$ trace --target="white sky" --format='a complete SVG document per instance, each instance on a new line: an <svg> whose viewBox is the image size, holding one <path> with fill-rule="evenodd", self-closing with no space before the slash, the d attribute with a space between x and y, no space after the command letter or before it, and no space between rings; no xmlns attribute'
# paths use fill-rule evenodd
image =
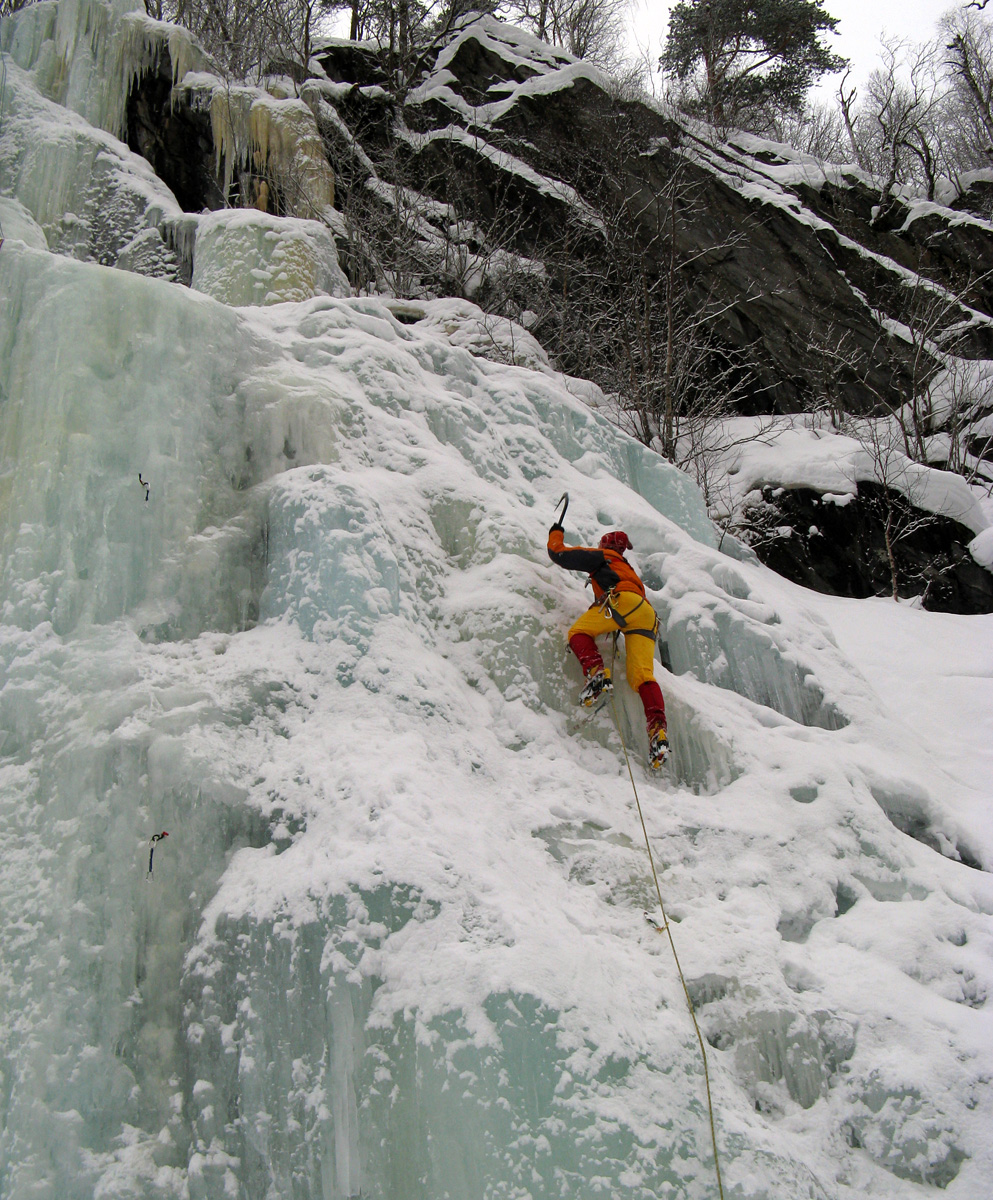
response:
<svg viewBox="0 0 993 1200"><path fill-rule="evenodd" d="M828 39L832 49L853 61L853 81L860 85L877 64L879 35L884 32L918 42L928 39L934 32L937 21L947 10L961 6L953 0L825 0L824 11L839 20L837 36ZM648 39L656 59L667 28L669 9L674 6L661 0L633 0L632 30L635 38L642 46ZM835 90L830 81L838 76L828 77L829 90Z"/></svg>

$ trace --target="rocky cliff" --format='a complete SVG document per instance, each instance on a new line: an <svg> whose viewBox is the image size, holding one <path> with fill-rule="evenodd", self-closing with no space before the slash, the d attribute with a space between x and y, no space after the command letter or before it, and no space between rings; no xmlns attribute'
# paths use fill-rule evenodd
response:
<svg viewBox="0 0 993 1200"><path fill-rule="evenodd" d="M337 209L345 217L379 207L380 222L397 221L397 207L404 207L406 228L393 230L407 253L406 271L427 292L451 294L454 287L486 301L486 286L452 265L474 261L485 276L497 254L522 274L538 263L561 306L583 307L583 295L571 289L562 251L586 267L612 250L619 229L649 278L659 279L675 261L689 304L711 309L718 347L747 356L751 380L742 402L753 411L800 411L823 389L824 353L844 341L846 357L833 382L835 398L848 409L870 411L886 400L896 405L937 363L899 328L915 324L922 283L943 302L926 333L953 342L956 353L972 357L993 355L993 228L979 216L939 205L892 198L883 215L873 181L853 168L835 167L743 134L715 144L712 132L620 95L601 72L488 19L462 31L398 97L372 47L332 42L318 56L323 75L299 86L300 97L313 111L338 187ZM173 66L165 54L135 83L128 102L127 142L152 164L189 211L225 202L216 176L210 122L192 88L172 89ZM356 285L375 285L377 264L363 257L341 223L339 247ZM550 320L534 331L570 371L586 366ZM247 161L228 188L228 203L242 200L256 170ZM277 210L287 201L270 188L269 205Z"/></svg>
<svg viewBox="0 0 993 1200"><path fill-rule="evenodd" d="M871 177L744 134L716 140L712 131L622 93L598 70L488 17L468 25L399 82L371 45L333 40L321 48L305 81L271 78L265 90L221 81L204 55L172 27L129 12L118 72L125 82L119 111L110 103L103 119L170 189L173 205L148 206L133 163L116 170L105 188L45 228L48 239L72 254L199 286L230 302L267 302L345 287L327 237L329 229L351 288L410 297L458 296L527 327L557 367L655 412L634 429L647 442L663 428L665 339L675 325L687 330L685 399L709 377L735 414L877 414L897 411L954 364L993 358L993 226L985 218L990 182L981 176L945 191L944 204L881 195ZM266 259L254 296L238 297L225 290L206 260L219 237L251 239L245 224L203 221L201 213L231 206L301 221L297 262L315 253L321 264L302 273ZM988 422L993 402L983 389L965 413L957 409L955 436L979 465L990 456ZM822 538L823 563L778 556L778 565L794 578L825 586L838 574L833 544ZM971 575L947 592L981 608L993 606L993 577ZM932 415L916 456L936 463L949 454L942 414ZM954 544L968 543L960 527L945 548L942 569L956 570ZM259 218L252 253L259 252L272 230ZM107 225L106 212L125 208L132 218ZM869 502L857 528L878 526ZM849 572L848 591L862 587Z"/></svg>

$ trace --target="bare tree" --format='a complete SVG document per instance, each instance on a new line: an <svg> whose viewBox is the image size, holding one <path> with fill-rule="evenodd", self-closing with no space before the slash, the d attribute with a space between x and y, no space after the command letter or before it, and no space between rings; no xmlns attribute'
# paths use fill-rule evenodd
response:
<svg viewBox="0 0 993 1200"><path fill-rule="evenodd" d="M889 439L894 440L903 459L923 465L942 464L973 482L985 483L993 473L990 461L993 436L993 374L985 371L985 361L959 357L971 327L968 297L988 282L989 274L963 279L956 289L943 287L921 276L899 286L888 298L887 311L900 313L902 338L910 353L903 356L904 373L900 389L875 390L875 419L885 421ZM854 379L864 388L872 386L863 368L866 356L875 354L875 347L859 347L848 330L829 330L809 348L814 385L810 410L827 414L835 430L848 430L855 419L846 412L844 393ZM879 450L874 457L883 465ZM881 329L880 339L890 336Z"/></svg>
<svg viewBox="0 0 993 1200"><path fill-rule="evenodd" d="M943 143L943 109L948 94L942 84L935 45L914 46L900 39L884 39L882 43L882 65L870 76L864 109L863 134L866 140L863 153L871 161L879 164L880 196L876 224L883 224L892 210L897 185L913 181L923 185L929 199L933 199L937 178L946 165Z"/></svg>
<svg viewBox="0 0 993 1200"><path fill-rule="evenodd" d="M648 177L631 175L629 166L643 149L638 128L616 115L604 130L604 144L596 150L597 171L590 174L588 197L602 220L594 232L575 215L567 221L559 244L543 255L555 294L554 323L541 331L543 340L556 347L569 372L591 379L616 401L619 422L640 440L691 471L704 471L703 454L714 450L705 428L731 414L746 395L754 397L757 385L748 352L721 341L717 335L731 304L702 290L699 281L704 263L732 255L742 232L729 232L722 242L700 246L690 229L703 184L695 166L677 147L658 161Z"/></svg>
<svg viewBox="0 0 993 1200"><path fill-rule="evenodd" d="M773 115L768 133L776 140L823 161L835 162L848 161L848 141L843 111L824 102L808 104L801 112L786 112Z"/></svg>
<svg viewBox="0 0 993 1200"><path fill-rule="evenodd" d="M939 434L932 455L932 462L943 452L945 467L961 475L972 485L993 491L993 375L985 361L951 359L941 374L932 381L932 409Z"/></svg>
<svg viewBox="0 0 993 1200"><path fill-rule="evenodd" d="M944 63L954 96L957 120L954 132L956 166L960 170L984 167L993 161L993 23L976 13L965 10L947 14L938 25L944 51Z"/></svg>
<svg viewBox="0 0 993 1200"><path fill-rule="evenodd" d="M957 9L940 21L937 40L916 45L901 39L883 39L880 65L872 74L861 97L846 72L837 91L838 117L847 139L849 156L861 167L878 178L880 199L875 223L883 225L893 210L897 191L907 186L933 200L940 179L993 163L993 24L977 13ZM804 125L785 131L785 139L803 148L804 139L821 133Z"/></svg>
<svg viewBox="0 0 993 1200"><path fill-rule="evenodd" d="M850 83L850 69L844 73L838 89L839 110L846 133L853 160L864 169L867 165L864 142L855 131L860 119L855 109L858 92L856 86Z"/></svg>
<svg viewBox="0 0 993 1200"><path fill-rule="evenodd" d="M624 27L631 0L507 0L504 8L511 20L522 25L539 38L561 47L577 57L590 60L608 69L614 69L620 66L624 56Z"/></svg>
<svg viewBox="0 0 993 1200"><path fill-rule="evenodd" d="M231 78L256 80L275 71L290 74L298 83L308 76L314 36L321 22L344 5L344 0L154 0L162 15L187 27Z"/></svg>
<svg viewBox="0 0 993 1200"><path fill-rule="evenodd" d="M498 0L351 0L351 38L356 39L370 39L377 43L384 68L392 81L394 93L401 99L427 64L465 21L496 8Z"/></svg>
<svg viewBox="0 0 993 1200"><path fill-rule="evenodd" d="M937 524L937 515L923 507L925 496L924 476L919 467L903 453L902 432L887 418L849 420L843 432L858 441L871 474L870 480L853 480L860 492L866 491L865 483L875 485L867 500L868 508L876 510L881 522L890 594L894 601L899 601L901 585L914 583L900 563L899 548L902 543Z"/></svg>

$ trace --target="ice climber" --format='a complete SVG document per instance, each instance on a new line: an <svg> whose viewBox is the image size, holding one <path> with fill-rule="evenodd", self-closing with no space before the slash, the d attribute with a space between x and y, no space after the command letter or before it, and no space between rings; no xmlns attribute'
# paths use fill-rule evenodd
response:
<svg viewBox="0 0 993 1200"><path fill-rule="evenodd" d="M550 528L547 546L550 559L561 568L588 573L593 588L594 602L568 631L568 643L582 666L586 683L580 695L580 704L589 708L613 689L610 671L605 665L594 641L598 635L620 631L625 637L626 671L629 684L639 694L644 708L649 738L649 764L654 770L662 766L669 752L663 694L654 677L654 653L659 619L646 597L644 583L624 557L624 551L634 548L624 531L610 531L601 537L598 548L565 546L563 525L557 520Z"/></svg>

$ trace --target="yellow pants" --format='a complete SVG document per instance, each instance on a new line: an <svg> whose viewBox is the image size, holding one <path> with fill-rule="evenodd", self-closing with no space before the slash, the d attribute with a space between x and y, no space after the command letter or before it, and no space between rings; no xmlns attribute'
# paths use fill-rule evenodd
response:
<svg viewBox="0 0 993 1200"><path fill-rule="evenodd" d="M604 610L597 605L591 606L571 627L568 634L570 641L576 633L594 637L619 630L625 635L626 673L629 685L636 691L645 683L654 680L654 662L655 639L651 635L656 623L656 615L651 605L635 592L616 592L615 610L626 622L624 629Z"/></svg>

